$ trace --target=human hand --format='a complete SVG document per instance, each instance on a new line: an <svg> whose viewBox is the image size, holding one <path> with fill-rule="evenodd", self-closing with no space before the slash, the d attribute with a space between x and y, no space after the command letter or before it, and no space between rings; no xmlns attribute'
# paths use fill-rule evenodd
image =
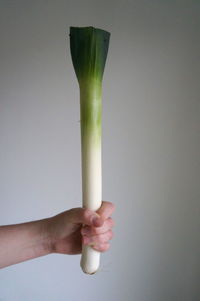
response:
<svg viewBox="0 0 200 301"><path fill-rule="evenodd" d="M89 245L99 252L103 252L108 250L110 246L109 244L109 240L112 239L113 235L112 227L114 226L114 222L111 216L114 210L114 205L110 202L103 201L101 206L99 210L95 212L87 209L81 208L74 208L47 219L46 220L47 222L46 227L48 235L47 234L50 247L50 253L75 254L80 254L82 251L82 244Z"/></svg>

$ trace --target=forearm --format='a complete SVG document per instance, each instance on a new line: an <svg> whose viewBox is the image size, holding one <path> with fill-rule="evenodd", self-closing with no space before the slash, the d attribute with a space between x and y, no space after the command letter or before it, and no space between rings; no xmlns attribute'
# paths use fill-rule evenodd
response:
<svg viewBox="0 0 200 301"><path fill-rule="evenodd" d="M0 226L0 268L2 268L14 264L27 260L46 255L50 253L50 246L47 228L47 219L40 220L26 223L12 225Z"/></svg>

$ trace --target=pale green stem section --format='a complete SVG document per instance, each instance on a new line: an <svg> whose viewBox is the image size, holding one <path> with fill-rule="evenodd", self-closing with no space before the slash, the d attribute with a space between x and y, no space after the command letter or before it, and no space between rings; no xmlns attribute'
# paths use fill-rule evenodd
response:
<svg viewBox="0 0 200 301"><path fill-rule="evenodd" d="M83 202L83 206L89 209L96 211L101 206L102 198L102 187L101 160L101 132L102 98L102 90L101 83L96 80L91 80L80 84L80 101L81 123L81 141L82 163L82 186Z"/></svg>

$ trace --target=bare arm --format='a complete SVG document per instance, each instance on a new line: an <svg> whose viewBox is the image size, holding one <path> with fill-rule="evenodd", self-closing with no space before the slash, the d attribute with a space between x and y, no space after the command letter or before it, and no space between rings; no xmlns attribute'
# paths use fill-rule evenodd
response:
<svg viewBox="0 0 200 301"><path fill-rule="evenodd" d="M101 208L96 212L99 214L89 210L81 208L74 208L49 218L25 223L12 225L0 226L0 269L10 265L52 253L73 254L80 254L82 250L82 243L90 245L95 249L101 252L103 252L109 249L109 241L113 235L111 228L113 227L113 219L110 217L114 209L113 203L107 202L103 202Z"/></svg>
<svg viewBox="0 0 200 301"><path fill-rule="evenodd" d="M14 225L2 226L0 228L0 268L1 268L17 263L37 257L49 254L50 252L50 246L48 242L48 238L45 229L46 220L40 220L36 221Z"/></svg>

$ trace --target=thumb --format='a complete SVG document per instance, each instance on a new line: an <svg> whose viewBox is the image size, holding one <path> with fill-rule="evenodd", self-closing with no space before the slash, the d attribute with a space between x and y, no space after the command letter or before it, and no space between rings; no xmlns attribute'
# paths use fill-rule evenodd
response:
<svg viewBox="0 0 200 301"><path fill-rule="evenodd" d="M98 227L102 226L104 221L102 219L97 213L91 210L83 208L75 208L70 210L71 217L70 218L72 222L72 223L79 224L83 224L91 226Z"/></svg>

